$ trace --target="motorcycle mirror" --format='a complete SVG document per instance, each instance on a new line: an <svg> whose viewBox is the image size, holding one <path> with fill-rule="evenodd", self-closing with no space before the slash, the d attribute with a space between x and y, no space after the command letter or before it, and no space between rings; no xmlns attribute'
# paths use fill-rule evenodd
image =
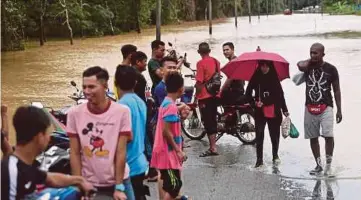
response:
<svg viewBox="0 0 361 200"><path fill-rule="evenodd" d="M171 48L173 45L173 44L169 42L168 43L168 44Z"/></svg>
<svg viewBox="0 0 361 200"><path fill-rule="evenodd" d="M76 83L73 81L71 81L70 84L75 87L76 87Z"/></svg>
<svg viewBox="0 0 361 200"><path fill-rule="evenodd" d="M190 69L190 63L186 62L185 61L184 66Z"/></svg>

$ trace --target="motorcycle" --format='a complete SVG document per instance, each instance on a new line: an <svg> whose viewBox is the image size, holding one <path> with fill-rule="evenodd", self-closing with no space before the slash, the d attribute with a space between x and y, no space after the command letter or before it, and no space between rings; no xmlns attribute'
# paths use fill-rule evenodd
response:
<svg viewBox="0 0 361 200"><path fill-rule="evenodd" d="M71 174L70 163L70 159L69 155L70 149L69 138L66 133L65 128L60 121L59 121L54 117L52 115L48 108L43 106L43 104L39 102L31 102L33 103L30 105L43 109L45 113L47 113L55 126L56 130L50 135L50 140L48 146L43 153L36 157L34 164L34 166L44 171L51 172L56 172L66 174Z"/></svg>
<svg viewBox="0 0 361 200"><path fill-rule="evenodd" d="M57 110L50 109L50 113L63 124L66 125L67 118L67 114L71 107L75 106L73 105L69 105ZM75 102L75 105L84 104L82 103L87 103L87 100L82 91L77 88L77 84L73 81L71 81L70 83L75 89L77 91L70 95L67 97L71 99ZM116 100L114 96L114 93L112 92L108 89L106 95L107 97L113 101L117 101Z"/></svg>
<svg viewBox="0 0 361 200"><path fill-rule="evenodd" d="M242 143L247 144L255 144L256 135L255 132L255 128L254 111L251 106L246 104L247 105L219 105L217 115L217 133L216 142L226 133L235 137L239 139ZM200 109L197 103L186 103L190 108L190 113L188 117L182 122L181 127L183 133L189 138L193 140L200 140L206 135L200 113ZM193 74L185 75L186 78L195 79L195 70L190 69L193 71Z"/></svg>

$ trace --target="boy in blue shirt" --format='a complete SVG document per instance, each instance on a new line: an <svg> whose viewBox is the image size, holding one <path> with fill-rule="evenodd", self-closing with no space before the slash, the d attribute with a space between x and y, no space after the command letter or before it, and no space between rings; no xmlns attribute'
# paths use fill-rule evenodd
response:
<svg viewBox="0 0 361 200"><path fill-rule="evenodd" d="M163 75L163 79L158 84L155 88L154 94L157 107L159 107L167 95L166 86L165 87L165 82L167 75L171 72L177 71L178 67L177 66L177 60L171 57L164 57L161 62L161 68L160 68Z"/></svg>
<svg viewBox="0 0 361 200"><path fill-rule="evenodd" d="M146 105L142 99L138 95L134 93L134 88L136 84L137 74L136 70L132 67L125 66L117 69L115 75L115 81L118 92L120 99L118 103L128 106L131 112L132 127L133 135L133 140L127 144L127 162L130 168L130 176L136 200L146 200L145 194L149 194L149 188L143 184L145 178L145 174L149 166L148 162L144 153L145 149L146 120Z"/></svg>

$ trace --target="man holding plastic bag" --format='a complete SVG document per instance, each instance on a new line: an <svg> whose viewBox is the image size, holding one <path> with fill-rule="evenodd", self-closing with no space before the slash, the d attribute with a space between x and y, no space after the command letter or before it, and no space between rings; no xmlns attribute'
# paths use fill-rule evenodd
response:
<svg viewBox="0 0 361 200"><path fill-rule="evenodd" d="M334 147L334 140L333 125L334 121L333 106L333 98L331 92L331 85L333 89L337 107L336 122L338 123L342 122L341 102L341 96L338 71L333 65L323 61L324 53L324 47L321 43L316 43L311 46L310 53L311 58L305 61L301 61L297 64L300 71L304 72L304 76L306 85L306 104L304 120L305 139L310 139L310 143L313 154L316 161L316 168L309 173L312 175L318 175L323 171L320 154L320 148L318 139L320 135L325 138L326 146L326 160L325 175L331 175L331 165ZM320 130L322 126L322 132Z"/></svg>

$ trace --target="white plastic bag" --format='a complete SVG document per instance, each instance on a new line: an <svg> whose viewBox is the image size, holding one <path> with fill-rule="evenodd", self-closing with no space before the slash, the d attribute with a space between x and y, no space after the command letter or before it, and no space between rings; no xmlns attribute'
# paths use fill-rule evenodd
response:
<svg viewBox="0 0 361 200"><path fill-rule="evenodd" d="M296 85L297 86L298 86L305 82L305 74L302 72L298 72L300 73L295 74L292 79L292 80Z"/></svg>
<svg viewBox="0 0 361 200"><path fill-rule="evenodd" d="M285 117L282 122L281 125L282 135L285 139L286 138L289 136L291 125L291 121L290 117Z"/></svg>

